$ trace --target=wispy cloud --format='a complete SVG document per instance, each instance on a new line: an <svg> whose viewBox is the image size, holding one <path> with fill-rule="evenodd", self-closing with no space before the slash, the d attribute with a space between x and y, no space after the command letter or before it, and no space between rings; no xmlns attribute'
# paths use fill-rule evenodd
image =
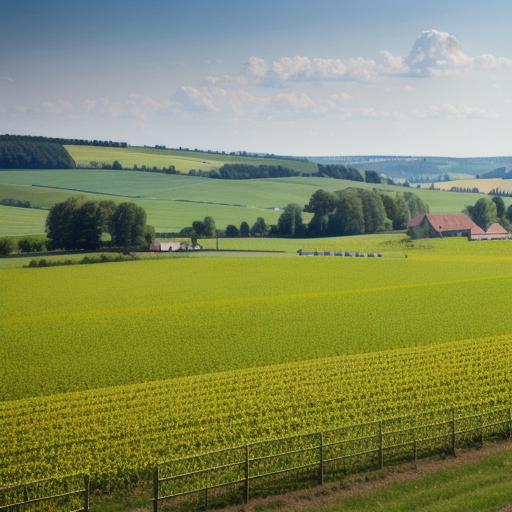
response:
<svg viewBox="0 0 512 512"><path fill-rule="evenodd" d="M14 79L10 77L6 76L2 76L1 79L3 81L11 83L14 83Z"/></svg>
<svg viewBox="0 0 512 512"><path fill-rule="evenodd" d="M421 110L412 110L412 116L419 118L435 118L462 119L495 119L501 116L495 111L485 109L477 106L468 106L463 104L455 105L450 103L446 103L439 106L430 106L429 108Z"/></svg>

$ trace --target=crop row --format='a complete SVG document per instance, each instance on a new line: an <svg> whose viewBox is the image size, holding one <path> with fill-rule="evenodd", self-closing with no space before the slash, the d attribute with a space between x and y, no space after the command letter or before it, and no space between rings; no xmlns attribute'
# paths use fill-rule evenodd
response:
<svg viewBox="0 0 512 512"><path fill-rule="evenodd" d="M0 485L64 474L89 471L99 486L107 486L148 476L149 463L257 441L410 415L409 419L400 421L398 427L406 429L408 422L427 424L443 415L437 411L456 406L456 416L460 417L485 410L510 404L512 376L512 335L346 356L155 382L72 393L1 403L0 411ZM398 426L389 421L386 428L393 430Z"/></svg>

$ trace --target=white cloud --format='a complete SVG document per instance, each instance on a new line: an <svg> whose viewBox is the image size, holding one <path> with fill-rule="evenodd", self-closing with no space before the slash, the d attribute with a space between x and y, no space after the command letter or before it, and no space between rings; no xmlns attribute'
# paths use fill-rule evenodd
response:
<svg viewBox="0 0 512 512"><path fill-rule="evenodd" d="M360 57L342 60L338 59L310 58L305 56L283 57L269 64L263 59L253 56L244 67L244 74L265 85L292 82L322 81L326 82L341 81L371 81L383 76L415 76L420 77L456 74L462 71L475 69L486 70L508 67L512 67L512 60L487 54L472 57L465 54L460 50L460 43L454 35L434 30L423 32L417 37L409 54L396 56L385 50L380 51L381 62Z"/></svg>
<svg viewBox="0 0 512 512"><path fill-rule="evenodd" d="M14 83L14 82L13 78L6 76L2 76L1 78L2 80L10 83Z"/></svg>

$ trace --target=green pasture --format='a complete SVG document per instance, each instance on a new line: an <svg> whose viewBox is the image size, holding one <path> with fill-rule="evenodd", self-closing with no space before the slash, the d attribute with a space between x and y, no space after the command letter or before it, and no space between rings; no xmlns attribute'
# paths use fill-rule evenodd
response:
<svg viewBox="0 0 512 512"><path fill-rule="evenodd" d="M0 205L0 236L9 236L23 234L29 235L34 234L43 234L45 231L45 224L48 211L35 209L10 207Z"/></svg>
<svg viewBox="0 0 512 512"><path fill-rule="evenodd" d="M352 181L323 178L281 178L254 180L216 180L205 178L139 172L85 169L73 170L44 170L0 171L0 186L11 185L40 185L52 188L58 188L92 194L111 194L133 198L198 201L251 206L262 208L283 207L290 203L306 204L314 192L320 188L330 191L340 190L350 187L373 189L377 185ZM406 189L400 186L378 185L378 190L389 192L402 192L409 190L417 194L429 204L431 212L458 213L467 205L474 204L481 196L476 194L418 189ZM18 193L27 195L33 193L22 189ZM512 198L504 198L506 204L512 204Z"/></svg>
<svg viewBox="0 0 512 512"><path fill-rule="evenodd" d="M431 260L316 257L273 258L182 258L81 266L26 269L6 269L1 271L0 317L2 321L0 359L6 362L0 380L0 396L2 400L177 377L326 357L437 343L511 333L512 326L509 312L512 308L512 267L510 258L489 256L472 261L435 259Z"/></svg>
<svg viewBox="0 0 512 512"><path fill-rule="evenodd" d="M376 512L490 512L499 510L512 502L512 450L508 449L482 459L476 462L438 471L421 477L395 483L339 500L334 504L304 508L305 512L361 512L370 510ZM378 478L378 475L365 475L371 477ZM291 510L285 507L282 512Z"/></svg>
<svg viewBox="0 0 512 512"><path fill-rule="evenodd" d="M258 217L263 217L268 224L276 224L280 214L274 207L282 208L290 203L307 204L312 194L320 188L330 191L340 190L349 187L373 189L375 185L350 181L321 178L287 178L256 180L214 180L206 178L126 171L86 169L69 170L5 170L0 172L0 198L8 197L31 202L32 206L46 208L71 196L78 195L97 200L112 199L117 202L130 200L146 208L149 223L161 232L176 232L207 215L213 216L219 228L224 228L229 224L239 225L243 221L253 224ZM480 196L476 194L457 193L419 189L410 189L429 204L431 212L458 213L467 205L475 203ZM402 186L379 185L377 189L392 193L406 191ZM31 227L21 223L13 234L29 234ZM512 198L504 198L506 205L512 204ZM307 223L312 216L304 214L304 219Z"/></svg>
<svg viewBox="0 0 512 512"><path fill-rule="evenodd" d="M317 164L295 160L290 160L237 156L196 151L163 150L151 148L136 147L122 148L114 148L91 146L80 146L69 145L64 146L78 165L89 166L91 161L113 163L116 159L124 168L133 168L134 164L140 168L143 164L151 168L155 166L160 169L172 165L182 173L187 173L192 169L206 171L220 167L225 164L239 163L258 166L263 165L283 166L301 172L312 173L317 171Z"/></svg>

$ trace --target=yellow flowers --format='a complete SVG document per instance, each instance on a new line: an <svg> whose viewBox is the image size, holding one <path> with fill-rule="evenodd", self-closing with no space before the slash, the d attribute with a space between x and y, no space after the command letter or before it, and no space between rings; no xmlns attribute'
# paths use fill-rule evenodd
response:
<svg viewBox="0 0 512 512"><path fill-rule="evenodd" d="M331 358L162 381L5 402L0 407L0 485L24 480L29 473L35 478L90 470L96 485L116 484L129 474L147 478L150 463L266 439L316 431L411 414L421 418L429 411L428 422L436 418L437 411L455 406L458 417L510 405L511 383L512 335L499 337Z"/></svg>

